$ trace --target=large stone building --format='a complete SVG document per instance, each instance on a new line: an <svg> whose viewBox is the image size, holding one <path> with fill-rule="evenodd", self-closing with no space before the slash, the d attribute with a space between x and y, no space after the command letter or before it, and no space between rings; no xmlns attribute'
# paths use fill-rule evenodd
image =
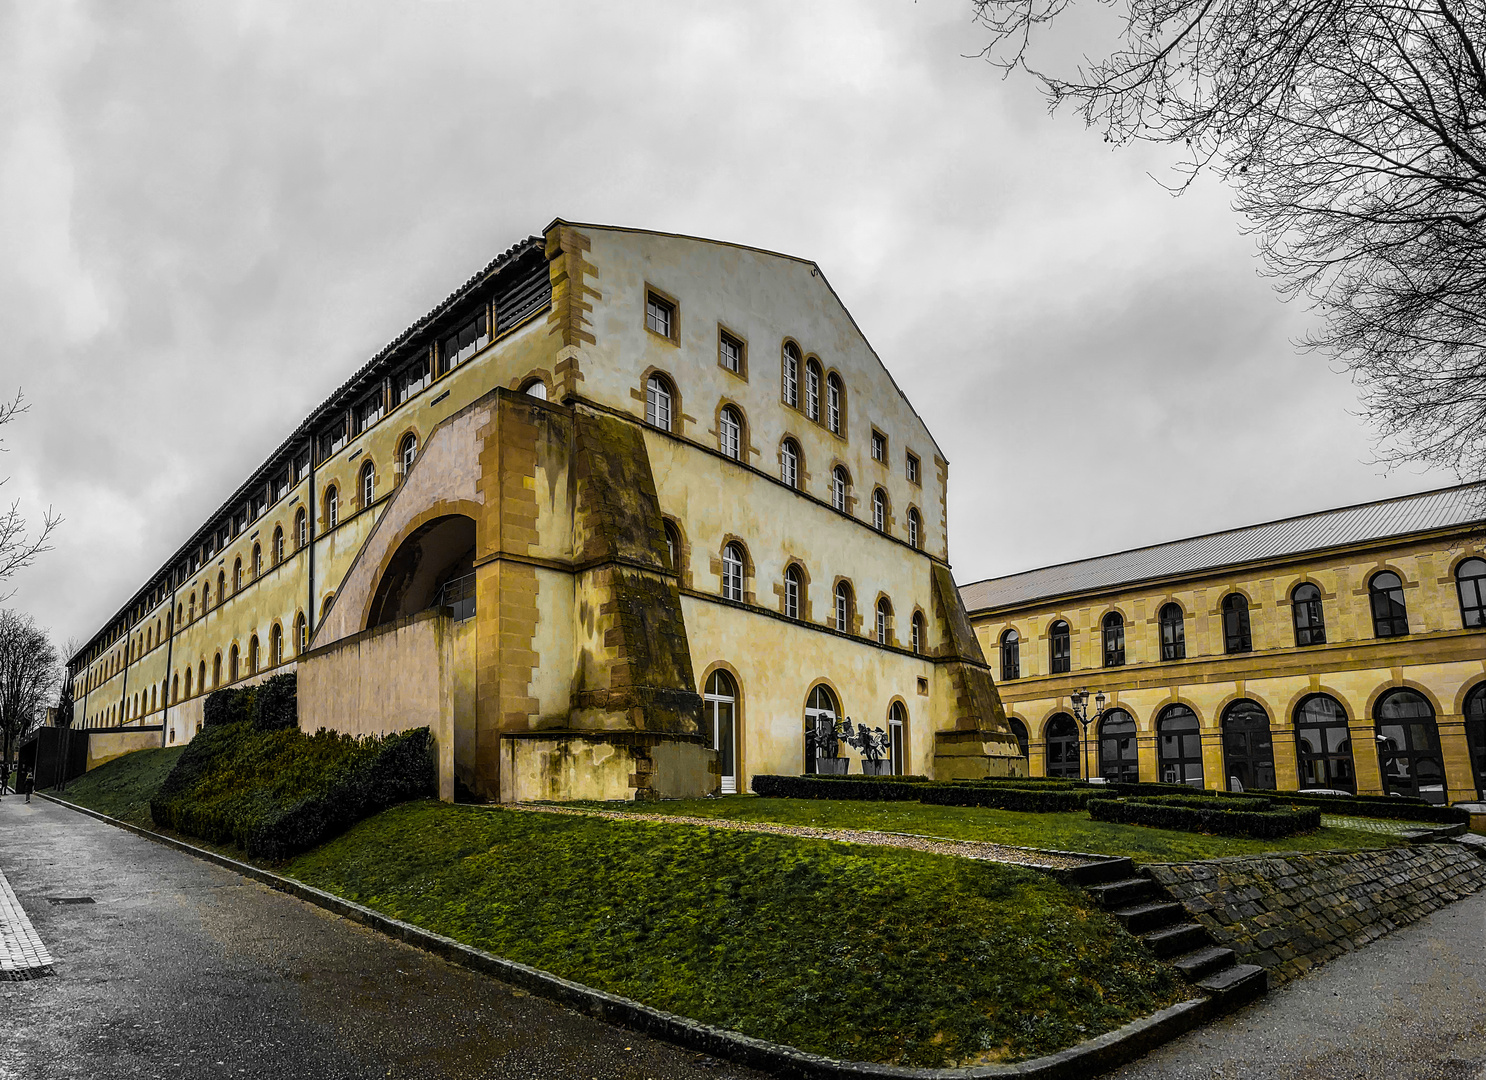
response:
<svg viewBox="0 0 1486 1080"><path fill-rule="evenodd" d="M997 774L1024 768L948 569L945 498L948 466L933 438L814 263L739 245L561 221L503 254L397 338L312 412L69 663L93 762L139 746L180 744L200 729L204 693L297 669L302 727L376 733L429 724L437 735L445 796L459 783L483 798L645 797L746 789L750 774L813 768L805 733L819 717L852 719L888 733L894 770L950 776Z"/></svg>
<svg viewBox="0 0 1486 1080"><path fill-rule="evenodd" d="M1435 802L1475 800L1486 791L1486 486L1466 486L1333 510L968 584L961 591L1032 774L1176 781L1212 788L1322 788L1418 795ZM1088 692L1082 727L1074 694ZM1099 693L1105 695L1103 716L1095 715Z"/></svg>

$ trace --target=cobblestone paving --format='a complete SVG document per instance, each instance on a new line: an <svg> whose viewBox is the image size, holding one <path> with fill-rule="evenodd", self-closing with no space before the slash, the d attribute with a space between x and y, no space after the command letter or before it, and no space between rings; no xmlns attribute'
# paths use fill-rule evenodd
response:
<svg viewBox="0 0 1486 1080"><path fill-rule="evenodd" d="M1373 819L1360 817L1324 815L1320 818L1323 827L1337 827L1391 835L1400 835L1408 831L1429 827L1430 823Z"/></svg>
<svg viewBox="0 0 1486 1080"><path fill-rule="evenodd" d="M34 978L52 974L52 957L36 932L5 876L0 869L0 978L11 980Z"/></svg>
<svg viewBox="0 0 1486 1080"><path fill-rule="evenodd" d="M902 848L994 862L1043 868L1069 868L1088 864L1090 860L1043 851L985 842L951 840L915 835L866 830L824 828L674 815L644 814L616 811L525 804L509 807L520 811L680 824L734 831L754 832Z"/></svg>

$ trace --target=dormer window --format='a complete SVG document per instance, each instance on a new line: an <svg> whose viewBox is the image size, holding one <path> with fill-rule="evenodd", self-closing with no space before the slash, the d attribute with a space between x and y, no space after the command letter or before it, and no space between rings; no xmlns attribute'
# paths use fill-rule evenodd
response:
<svg viewBox="0 0 1486 1080"><path fill-rule="evenodd" d="M384 412L384 400L380 391L363 400L357 408L356 413L356 427L358 433L363 432L375 424L382 416Z"/></svg>
<svg viewBox="0 0 1486 1080"><path fill-rule="evenodd" d="M394 391L395 401L399 404L405 402L430 385L430 370L426 350L416 360L403 369L394 379Z"/></svg>
<svg viewBox="0 0 1486 1080"><path fill-rule="evenodd" d="M491 342L488 311L483 308L476 315L443 340L442 353L445 371L449 370L473 356Z"/></svg>

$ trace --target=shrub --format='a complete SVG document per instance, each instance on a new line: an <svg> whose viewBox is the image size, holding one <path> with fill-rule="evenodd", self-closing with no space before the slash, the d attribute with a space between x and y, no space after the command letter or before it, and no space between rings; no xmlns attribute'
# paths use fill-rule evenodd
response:
<svg viewBox="0 0 1486 1080"><path fill-rule="evenodd" d="M1181 806L1197 809L1224 810L1263 812L1270 810L1273 802L1268 798L1259 796L1247 797L1203 796L1194 793L1190 795L1166 795L1137 797L1135 801Z"/></svg>
<svg viewBox="0 0 1486 1080"><path fill-rule="evenodd" d="M928 782L922 778L905 783L903 777L868 777L862 776L830 777L757 774L751 780L752 791L761 796L791 798L840 799L855 799L881 801L914 801L918 799L923 788Z"/></svg>
<svg viewBox="0 0 1486 1080"><path fill-rule="evenodd" d="M261 731L246 719L217 723L202 730L187 746L150 803L155 823L210 842L237 844L253 856L280 860L332 837L364 817L403 800L432 794L437 782L427 727L382 738L355 738L322 730L310 737L294 726Z"/></svg>
<svg viewBox="0 0 1486 1080"><path fill-rule="evenodd" d="M255 729L259 731L268 731L297 726L297 681L294 673L272 676L257 687L250 706L250 716Z"/></svg>
<svg viewBox="0 0 1486 1080"><path fill-rule="evenodd" d="M1320 824L1320 808L1308 807L1264 811L1199 809L1159 799L1095 799L1088 803L1089 816L1095 820L1232 836L1244 836L1260 839L1274 839L1317 828Z"/></svg>
<svg viewBox="0 0 1486 1080"><path fill-rule="evenodd" d="M222 689L208 695L203 705L203 727L208 728L239 723L249 718L252 699L257 687Z"/></svg>
<svg viewBox="0 0 1486 1080"><path fill-rule="evenodd" d="M1398 820L1453 824L1470 822L1470 813L1457 807L1434 805L1407 798L1383 796L1336 796L1314 795L1303 792L1283 792L1276 795L1287 801L1317 807L1322 813Z"/></svg>
<svg viewBox="0 0 1486 1080"><path fill-rule="evenodd" d="M1106 796L1093 787L1067 790L1029 786L1015 787L1008 785L975 785L945 784L921 788L918 793L920 801L926 804L957 806L979 806L1012 811L1041 813L1077 811Z"/></svg>
<svg viewBox="0 0 1486 1080"><path fill-rule="evenodd" d="M878 777L867 776L862 774L853 775L817 774L810 774L810 779L816 779L838 781L851 781L874 780L885 782L908 783L931 783L927 776L916 774L890 775Z"/></svg>

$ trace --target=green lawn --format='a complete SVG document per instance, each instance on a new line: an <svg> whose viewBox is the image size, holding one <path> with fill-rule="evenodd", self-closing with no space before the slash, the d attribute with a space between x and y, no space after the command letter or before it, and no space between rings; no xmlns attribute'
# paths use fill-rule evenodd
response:
<svg viewBox="0 0 1486 1080"><path fill-rule="evenodd" d="M833 1056L935 1066L1033 1057L1077 1043L1187 997L1185 985L1083 895L1029 870L916 852L635 820L561 816L423 801L395 806L286 865L291 876L490 952L702 1021Z"/></svg>
<svg viewBox="0 0 1486 1080"><path fill-rule="evenodd" d="M1324 827L1308 834L1273 841L1215 836L1141 826L1091 821L1086 811L1067 813L1023 813L975 807L949 807L907 802L765 798L748 794L719 798L642 803L585 804L641 814L666 814L840 828L854 828L917 834L939 838L987 841L1028 847L1129 856L1137 862L1184 861L1264 852L1375 848L1401 844L1397 836L1359 829Z"/></svg>
<svg viewBox="0 0 1486 1080"><path fill-rule="evenodd" d="M135 751L113 760L68 783L64 790L49 789L48 793L138 826L152 829L156 827L151 817L149 804L151 797L170 771L185 747Z"/></svg>

